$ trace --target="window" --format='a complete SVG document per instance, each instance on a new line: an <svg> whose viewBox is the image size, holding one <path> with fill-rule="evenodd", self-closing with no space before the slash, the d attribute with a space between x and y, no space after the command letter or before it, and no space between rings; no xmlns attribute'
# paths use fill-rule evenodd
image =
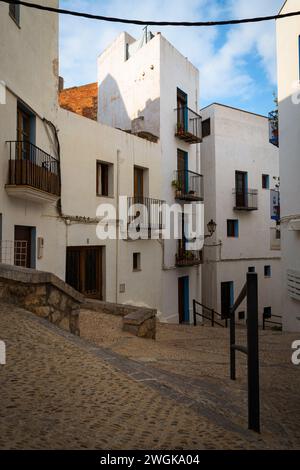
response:
<svg viewBox="0 0 300 470"><path fill-rule="evenodd" d="M244 311L240 311L238 314L238 319L240 320L244 320L245 318L245 312Z"/></svg>
<svg viewBox="0 0 300 470"><path fill-rule="evenodd" d="M141 269L141 253L133 253L133 271L140 271Z"/></svg>
<svg viewBox="0 0 300 470"><path fill-rule="evenodd" d="M237 238L239 235L239 221L237 220L227 220L227 236L229 237L233 237Z"/></svg>
<svg viewBox="0 0 300 470"><path fill-rule="evenodd" d="M35 144L36 125L36 116L28 109L22 103L18 103L17 108L17 141L20 142L16 147L18 156L19 159L28 160L32 158L30 147L29 143Z"/></svg>
<svg viewBox="0 0 300 470"><path fill-rule="evenodd" d="M249 267L248 270L249 273L255 273L255 267Z"/></svg>
<svg viewBox="0 0 300 470"><path fill-rule="evenodd" d="M205 120L202 123L202 137L205 138L205 137L210 135L211 133L211 123L210 118Z"/></svg>
<svg viewBox="0 0 300 470"><path fill-rule="evenodd" d="M12 4L10 4L9 7L9 13L13 20L19 25L20 21L20 5Z"/></svg>
<svg viewBox="0 0 300 470"><path fill-rule="evenodd" d="M263 174L262 177L262 188L265 189L269 189L270 187L269 179L269 175Z"/></svg>
<svg viewBox="0 0 300 470"><path fill-rule="evenodd" d="M271 318L272 314L272 308L270 307L264 307L264 317L267 318Z"/></svg>
<svg viewBox="0 0 300 470"><path fill-rule="evenodd" d="M97 162L97 196L113 197L113 165L109 163L101 162Z"/></svg>
<svg viewBox="0 0 300 470"><path fill-rule="evenodd" d="M271 267L270 265L266 265L265 267L264 265L264 276L267 277L271 277Z"/></svg>

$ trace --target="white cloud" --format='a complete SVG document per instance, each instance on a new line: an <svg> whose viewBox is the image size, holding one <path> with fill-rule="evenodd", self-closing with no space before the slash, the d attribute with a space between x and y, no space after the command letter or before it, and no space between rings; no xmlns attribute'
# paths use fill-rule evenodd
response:
<svg viewBox="0 0 300 470"><path fill-rule="evenodd" d="M275 31L273 22L234 26L226 31L223 27L215 28L150 28L155 31L160 31L186 56L200 69L201 79L201 96L206 101L219 101L231 97L247 99L255 94L255 81L246 60L254 56L265 73L266 79L271 85L276 83L275 50ZM83 0L72 1L72 9L119 17L156 20L163 19L181 20L238 18L265 15L277 13L282 4L282 0L217 0L147 0L143 2L135 0L108 0L99 6L100 2ZM61 72L64 76L67 86L96 80L96 57L120 31L125 29L136 37L140 36L142 28L137 26L108 23L65 17L61 20ZM68 2L64 1L63 6L69 7Z"/></svg>

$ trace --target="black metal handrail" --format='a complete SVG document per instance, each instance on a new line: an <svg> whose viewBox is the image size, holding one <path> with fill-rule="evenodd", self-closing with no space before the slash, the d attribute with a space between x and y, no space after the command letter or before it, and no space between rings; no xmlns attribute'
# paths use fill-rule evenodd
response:
<svg viewBox="0 0 300 470"><path fill-rule="evenodd" d="M268 314L264 313L263 314L263 330L265 330L267 322L269 324L271 324L276 325L282 328L282 321L280 322L272 321L272 318L278 318L282 320L282 316L278 315L274 315L268 316Z"/></svg>
<svg viewBox="0 0 300 470"><path fill-rule="evenodd" d="M162 230L164 225L164 220L163 213L165 201L157 199L141 196L127 197L128 220L128 224L131 224L139 228L153 229Z"/></svg>
<svg viewBox="0 0 300 470"><path fill-rule="evenodd" d="M201 116L186 106L180 107L175 109L177 114L176 137L177 137L191 143L200 143L202 140L202 120Z"/></svg>
<svg viewBox="0 0 300 470"><path fill-rule="evenodd" d="M6 141L9 145L9 168L8 185L25 185L59 196L60 194L60 181L59 177L60 167L60 163L58 160L30 142L26 141Z"/></svg>
<svg viewBox="0 0 300 470"><path fill-rule="evenodd" d="M258 191L257 189L253 189L239 190L235 188L233 189L234 199L234 208L237 210L257 210L258 208Z"/></svg>
<svg viewBox="0 0 300 470"><path fill-rule="evenodd" d="M248 273L246 282L233 306L229 309L230 325L230 374L231 380L236 380L236 360L235 356L236 350L247 355L248 375L248 428L260 433L260 410L259 387L259 369L258 324L258 290L257 273ZM237 345L235 331L235 312L247 296L247 346Z"/></svg>
<svg viewBox="0 0 300 470"><path fill-rule="evenodd" d="M199 201L203 201L204 197L203 175L197 173L192 171L186 170L176 170L175 173L175 178L172 184L175 188L176 192L175 197L179 199Z"/></svg>
<svg viewBox="0 0 300 470"><path fill-rule="evenodd" d="M217 325L221 327L228 327L228 322L227 318L225 319L224 319L222 315L213 309L210 308L199 302L194 299L193 302L193 312L194 326L197 326L197 316L200 316L201 318L209 320L211 323L212 328L213 326ZM211 313L211 317L204 315L204 314L197 311L197 306L200 306L201 308L206 310ZM215 316L217 316L222 319L220 320L225 320L225 324L226 325L222 324L215 320Z"/></svg>

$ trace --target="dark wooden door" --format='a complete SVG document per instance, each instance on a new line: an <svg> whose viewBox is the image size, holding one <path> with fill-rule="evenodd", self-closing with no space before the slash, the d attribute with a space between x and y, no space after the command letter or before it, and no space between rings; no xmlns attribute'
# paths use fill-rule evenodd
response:
<svg viewBox="0 0 300 470"><path fill-rule="evenodd" d="M136 167L134 167L134 197L137 198L142 198L144 194L144 173L143 169Z"/></svg>
<svg viewBox="0 0 300 470"><path fill-rule="evenodd" d="M236 181L236 207L246 207L247 195L247 174L246 172L236 171L235 177Z"/></svg>
<svg viewBox="0 0 300 470"><path fill-rule="evenodd" d="M66 282L81 293L86 297L102 300L103 296L102 291L102 247L89 246L85 247L67 247L66 270Z"/></svg>
<svg viewBox="0 0 300 470"><path fill-rule="evenodd" d="M188 323L189 321L189 276L186 276L178 278L178 305L179 319L179 323Z"/></svg>
<svg viewBox="0 0 300 470"><path fill-rule="evenodd" d="M233 303L233 299L234 291L233 293L234 286L233 281L228 281L230 282L222 282L221 285L221 310L222 318L229 318L230 308L232 307Z"/></svg>
<svg viewBox="0 0 300 470"><path fill-rule="evenodd" d="M15 232L14 236L15 240L14 253L14 263L15 265L29 268L32 267L32 262L31 258L32 254L32 227L24 226L15 226Z"/></svg>
<svg viewBox="0 0 300 470"><path fill-rule="evenodd" d="M17 153L16 157L23 160L30 160L30 148L29 141L30 143L31 123L31 117L25 112L19 108L17 110L17 139L18 143L16 149L17 149Z"/></svg>

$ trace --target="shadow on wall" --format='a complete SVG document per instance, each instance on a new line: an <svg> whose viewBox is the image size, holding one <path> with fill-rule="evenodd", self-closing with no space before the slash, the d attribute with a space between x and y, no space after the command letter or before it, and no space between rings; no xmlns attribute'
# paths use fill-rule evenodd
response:
<svg viewBox="0 0 300 470"><path fill-rule="evenodd" d="M139 109L130 113L130 108L135 110L135 93L131 91L129 86L129 99L127 108L124 102L118 85L115 79L109 74L99 85L98 114L98 120L103 124L135 134L144 133L148 133L159 138L160 126L160 99L150 100L146 100L144 109Z"/></svg>

